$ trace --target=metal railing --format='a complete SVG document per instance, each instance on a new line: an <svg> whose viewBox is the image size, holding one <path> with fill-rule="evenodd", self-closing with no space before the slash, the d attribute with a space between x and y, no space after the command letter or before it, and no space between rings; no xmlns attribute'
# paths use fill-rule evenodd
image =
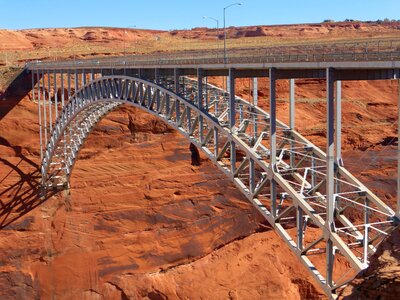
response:
<svg viewBox="0 0 400 300"><path fill-rule="evenodd" d="M396 40L368 41L350 43L346 42L290 45L270 47L244 48L237 48L229 49L227 57L227 64L246 63L288 63L311 62L335 62L380 61L396 61L400 60L400 39ZM34 61L27 64L27 68L66 67L83 67L88 68L109 67L119 68L141 66L178 65L219 64L224 64L224 58L221 51L213 50L191 50L189 51L184 51L164 53L158 53L143 55L119 56L115 57L62 61Z"/></svg>

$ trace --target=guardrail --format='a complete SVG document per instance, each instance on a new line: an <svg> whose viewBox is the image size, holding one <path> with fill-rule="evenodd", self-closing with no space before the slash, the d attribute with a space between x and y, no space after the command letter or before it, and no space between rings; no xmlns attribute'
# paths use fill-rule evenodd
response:
<svg viewBox="0 0 400 300"><path fill-rule="evenodd" d="M396 61L400 60L400 40L389 40L385 41L372 41L349 43L329 43L267 47L251 48L240 48L228 49L228 53L225 60L222 52L214 50L200 50L160 53L142 55L120 56L109 58L101 58L53 62L39 61L28 63L27 67L69 67L73 66L78 67L96 68L100 67L111 67L122 68L126 66L132 67L137 66L172 65L218 64L251 63L270 63L321 62L334 61L332 62L349 61Z"/></svg>

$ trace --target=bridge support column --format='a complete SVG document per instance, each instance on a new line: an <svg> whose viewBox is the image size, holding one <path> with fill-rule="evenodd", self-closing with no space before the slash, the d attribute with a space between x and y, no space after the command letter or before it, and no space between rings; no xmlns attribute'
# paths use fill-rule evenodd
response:
<svg viewBox="0 0 400 300"><path fill-rule="evenodd" d="M32 101L33 101L37 100L35 98L35 74L32 70L31 72L31 76L32 92Z"/></svg>
<svg viewBox="0 0 400 300"><path fill-rule="evenodd" d="M342 85L340 80L339 80L337 81L336 82L336 101L335 120L336 124L335 133L335 144L336 158L336 162L339 166L343 166L341 147L342 122Z"/></svg>
<svg viewBox="0 0 400 300"><path fill-rule="evenodd" d="M235 75L234 77L235 70L232 68L230 68L229 71L229 91L228 89L229 97L229 127L232 129L235 125L236 108L235 107Z"/></svg>
<svg viewBox="0 0 400 300"><path fill-rule="evenodd" d="M299 250L303 250L304 247L303 246L304 233L303 228L304 228L304 224L303 209L302 211L301 207L297 207L296 212L296 218L297 236L297 246Z"/></svg>
<svg viewBox="0 0 400 300"><path fill-rule="evenodd" d="M68 68L67 75L67 94L69 100L71 96L71 73L69 69Z"/></svg>
<svg viewBox="0 0 400 300"><path fill-rule="evenodd" d="M42 110L41 104L41 100L40 83L40 74L38 69L36 73L37 79L37 87L38 105L38 112L39 130L39 135L40 151L41 163L43 160L43 129L42 118L42 114L41 110Z"/></svg>
<svg viewBox="0 0 400 300"><path fill-rule="evenodd" d="M52 117L52 106L51 95L51 91L50 89L51 85L50 70L47 70L47 76L48 84L47 91L48 89L48 94L49 112L49 136L51 135L52 129L53 118Z"/></svg>
<svg viewBox="0 0 400 300"><path fill-rule="evenodd" d="M227 92L228 94L230 90L230 77L229 75L225 77L225 89Z"/></svg>
<svg viewBox="0 0 400 300"><path fill-rule="evenodd" d="M181 74L180 69L175 68L174 71L174 92L177 94L179 94L179 84L180 72Z"/></svg>
<svg viewBox="0 0 400 300"><path fill-rule="evenodd" d="M269 119L270 131L270 167L272 174L275 172L276 158L276 68L270 68L269 71L270 95L270 112L269 116L270 120ZM273 217L277 217L277 192L276 183L274 177L270 178L271 201L272 213Z"/></svg>
<svg viewBox="0 0 400 300"><path fill-rule="evenodd" d="M295 79L290 79L289 82L289 126L291 131L295 131ZM291 141L290 165L293 168L295 165L295 155L293 151L294 151L295 143L294 141ZM291 139L295 139L293 135L291 135Z"/></svg>
<svg viewBox="0 0 400 300"><path fill-rule="evenodd" d="M197 71L197 87L198 85L197 96L198 106L200 110L201 111L202 111L204 106L203 93L203 70L200 68L198 68ZM203 118L199 113L199 136L200 144L202 144L203 140Z"/></svg>
<svg viewBox="0 0 400 300"><path fill-rule="evenodd" d="M75 76L74 80L75 78L74 82L75 90L75 94L78 90L79 82L78 73L76 69L75 72Z"/></svg>
<svg viewBox="0 0 400 300"><path fill-rule="evenodd" d="M235 71L232 67L229 70L229 121L229 126L232 133L233 130L234 125L235 127L235 117L236 113L235 100ZM235 142L231 141L230 155L231 163L231 169L232 173L235 173L236 169L236 147Z"/></svg>
<svg viewBox="0 0 400 300"><path fill-rule="evenodd" d="M249 161L249 190L251 195L255 194L254 193L255 187L255 163L253 158L250 158Z"/></svg>
<svg viewBox="0 0 400 300"><path fill-rule="evenodd" d="M205 91L204 96L204 107L207 112L209 109L209 103L208 82L208 77L206 76L204 76Z"/></svg>
<svg viewBox="0 0 400 300"><path fill-rule="evenodd" d="M160 93L157 89L156 94L156 111L160 111L161 101ZM154 71L155 82L156 84L160 84L160 74L159 69L156 68Z"/></svg>
<svg viewBox="0 0 400 300"><path fill-rule="evenodd" d="M54 79L53 77L54 84L53 82L54 87L54 91L55 105L55 117L57 121L58 115L58 102L57 85L57 74L56 70L54 70L53 75Z"/></svg>
<svg viewBox="0 0 400 300"><path fill-rule="evenodd" d="M45 78L45 72L46 71L42 70L42 86L43 92L42 90L43 96L43 113L44 135L44 140L46 146L47 144L47 117L46 100L46 95Z"/></svg>
<svg viewBox="0 0 400 300"><path fill-rule="evenodd" d="M86 73L84 68L82 71L82 75L81 73L82 77L82 86L86 85Z"/></svg>
<svg viewBox="0 0 400 300"><path fill-rule="evenodd" d="M326 183L326 191L327 211L326 220L329 230L333 230L334 208L334 124L334 110L335 106L334 97L334 72L332 68L328 68L326 71L326 80L327 88L326 86L327 96L327 144L326 155L327 153L326 162L327 166Z"/></svg>
<svg viewBox="0 0 400 300"><path fill-rule="evenodd" d="M174 91L177 95L178 94L180 93L179 88L179 84L180 72L181 74L180 70L175 68L174 71ZM180 103L176 98L175 103L175 107L177 124L179 124L181 118Z"/></svg>
<svg viewBox="0 0 400 300"><path fill-rule="evenodd" d="M253 79L253 105L256 106L258 105L258 79L259 78L255 77ZM253 137L254 141L256 141L258 137L258 123L257 125L258 119L258 117L255 113L253 116Z"/></svg>
<svg viewBox="0 0 400 300"><path fill-rule="evenodd" d="M60 89L61 87L61 114L64 107L65 103L64 84L64 73L62 69L60 71L60 76L61 84ZM66 138L65 133L63 138L64 150L64 160L66 159L67 155L67 149Z"/></svg>
<svg viewBox="0 0 400 300"><path fill-rule="evenodd" d="M60 71L60 78L61 82L60 80L61 86L60 85L61 92L61 110L63 109L65 101L64 88L64 74L62 68Z"/></svg>
<svg viewBox="0 0 400 300"><path fill-rule="evenodd" d="M334 70L331 68L326 68L326 75L327 107L327 137L326 162L327 166L326 183L326 226L329 233L325 238L327 239L326 244L326 281L328 286L332 288L333 282L333 271L334 253L333 244L330 238L330 232L334 232L334 210L335 206L334 183L334 124L335 126L334 119L335 114L334 111L335 106L334 97Z"/></svg>
<svg viewBox="0 0 400 300"><path fill-rule="evenodd" d="M336 94L335 117L335 165L336 167L335 174L338 179L340 178L339 169L340 166L343 166L342 153L341 154L342 126L342 87L341 82L339 79L336 83ZM340 193L340 182L337 180L335 183L335 193Z"/></svg>

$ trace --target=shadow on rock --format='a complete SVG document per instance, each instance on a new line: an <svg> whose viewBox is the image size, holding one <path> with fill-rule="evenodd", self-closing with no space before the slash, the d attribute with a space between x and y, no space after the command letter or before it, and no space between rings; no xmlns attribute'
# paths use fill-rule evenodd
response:
<svg viewBox="0 0 400 300"><path fill-rule="evenodd" d="M2 120L25 96L29 94L32 89L32 74L27 72L25 69L21 69L19 72L3 93L0 92L0 101L1 99L0 108L0 120ZM36 85L37 79L37 75L34 78Z"/></svg>
<svg viewBox="0 0 400 300"><path fill-rule="evenodd" d="M13 163L6 159L0 157L0 163L10 168L10 171L2 178L0 178L0 229L15 229L19 230L20 225L17 225L18 228L13 228L16 226L14 222L38 206L58 192L56 191L48 191L47 193L43 193L41 187L41 176L39 166L29 158L22 154L21 147L11 145L4 138L0 138L0 144L14 149L16 157L21 158L17 163ZM27 172L20 168L21 164L28 164L31 171ZM7 180L14 177L19 179L14 183L9 185L5 184Z"/></svg>

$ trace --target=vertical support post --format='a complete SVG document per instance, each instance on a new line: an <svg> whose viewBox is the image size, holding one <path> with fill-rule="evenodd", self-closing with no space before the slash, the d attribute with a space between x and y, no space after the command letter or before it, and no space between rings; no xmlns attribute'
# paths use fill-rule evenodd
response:
<svg viewBox="0 0 400 300"><path fill-rule="evenodd" d="M335 109L334 100L334 72L332 68L327 68L326 73L326 80L327 88L326 86L327 96L327 144L326 151L327 155L326 160L327 167L326 190L326 196L327 208L326 223L329 230L333 230L334 216L334 107Z"/></svg>
<svg viewBox="0 0 400 300"><path fill-rule="evenodd" d="M253 158L249 158L249 190L251 195L253 195L255 188L255 165L254 160Z"/></svg>
<svg viewBox="0 0 400 300"><path fill-rule="evenodd" d="M229 123L229 127L232 133L233 128L235 125L236 110L235 103L235 77L234 75L235 71L232 67L229 70ZM236 146L234 141L232 140L230 144L230 150L231 170L234 175L236 168Z"/></svg>
<svg viewBox="0 0 400 300"><path fill-rule="evenodd" d="M369 199L366 197L365 196L364 203L365 206L364 217L365 230L364 235L364 242L363 246L364 248L363 250L364 264L368 264L368 257L369 239L368 233L369 227L369 213L370 215L369 208Z"/></svg>
<svg viewBox="0 0 400 300"><path fill-rule="evenodd" d="M57 86L57 72L58 71L54 70L53 75L54 83L53 81L54 89L55 106L55 119L59 118L58 117L58 95L57 91L58 93Z"/></svg>
<svg viewBox="0 0 400 300"><path fill-rule="evenodd" d="M219 103L220 97L218 93L219 92L215 92L215 99L214 110L214 114L217 118L219 115Z"/></svg>
<svg viewBox="0 0 400 300"><path fill-rule="evenodd" d="M177 94L179 94L179 70L176 68L174 68L174 92Z"/></svg>
<svg viewBox="0 0 400 300"><path fill-rule="evenodd" d="M236 113L235 102L235 79L234 74L235 72L233 68L230 68L229 71L229 91L228 89L229 95L229 129L230 127L231 131L235 124L235 117Z"/></svg>
<svg viewBox="0 0 400 300"><path fill-rule="evenodd" d="M61 69L60 72L60 78L61 84L60 89L61 87L61 114L62 114L65 103L64 85L64 76L63 69ZM63 155L64 153L64 163L66 160L67 155L66 142L66 133L64 132L63 138L64 150ZM62 118L62 115L61 116Z"/></svg>
<svg viewBox="0 0 400 300"><path fill-rule="evenodd" d="M342 89L341 82L339 79L336 83L336 87L335 120L335 165L336 169L335 174L338 179L340 178L339 167L344 165L343 164L341 150L341 141L342 125L341 120L342 122ZM334 188L334 193L340 193L341 188L340 181L336 180Z"/></svg>
<svg viewBox="0 0 400 300"><path fill-rule="evenodd" d="M186 115L187 120L188 132L191 132L192 126L191 113L191 109L188 105L186 112L187 112Z"/></svg>
<svg viewBox="0 0 400 300"><path fill-rule="evenodd" d="M68 100L70 99L71 95L71 73L69 69L68 68L67 74L67 78L68 92L67 97L68 95Z"/></svg>
<svg viewBox="0 0 400 300"><path fill-rule="evenodd" d="M76 69L75 72L75 79L74 77L75 81L74 83L75 85L75 94L77 93L78 89L78 81L79 83L78 73Z"/></svg>
<svg viewBox="0 0 400 300"><path fill-rule="evenodd" d="M60 77L61 87L60 85L61 93L61 112L64 106L65 99L64 90L64 74L62 68L60 71Z"/></svg>
<svg viewBox="0 0 400 300"><path fill-rule="evenodd" d="M180 105L180 101L176 98L175 99L175 105L176 117L176 121L177 125L180 123L181 117Z"/></svg>
<svg viewBox="0 0 400 300"><path fill-rule="evenodd" d="M184 96L185 98L186 96L186 89L185 80L185 76L182 76L182 92Z"/></svg>
<svg viewBox="0 0 400 300"><path fill-rule="evenodd" d="M156 84L160 84L160 71L157 67L155 70L154 68L154 74L155 82Z"/></svg>
<svg viewBox="0 0 400 300"><path fill-rule="evenodd" d="M259 78L255 77L253 79L253 105L256 106L258 105L258 79Z"/></svg>
<svg viewBox="0 0 400 300"><path fill-rule="evenodd" d="M90 81L93 81L95 79L94 70L95 69L91 69L90 77Z"/></svg>
<svg viewBox="0 0 400 300"><path fill-rule="evenodd" d="M327 263L326 272L326 280L328 287L333 287L333 277L334 257L334 252L333 243L331 239L328 239L326 242L326 261L327 259L326 265Z"/></svg>
<svg viewBox="0 0 400 300"><path fill-rule="evenodd" d="M166 93L164 96L165 98L165 103L166 113L167 119L170 119L170 114L171 110L170 103L170 95Z"/></svg>
<svg viewBox="0 0 400 300"><path fill-rule="evenodd" d="M86 73L84 68L82 71L82 86L85 86L86 84Z"/></svg>
<svg viewBox="0 0 400 300"><path fill-rule="evenodd" d="M199 110L202 111L204 106L203 93L203 70L200 68L198 68L197 71L197 84L198 90L197 97ZM203 141L203 118L201 114L199 114L199 135L200 143L204 142Z"/></svg>
<svg viewBox="0 0 400 300"><path fill-rule="evenodd" d="M303 209L302 211L301 207L297 207L297 225L296 223L297 229L297 246L299 250L303 250L303 243L304 235L303 237L304 232L303 231L304 226Z"/></svg>
<svg viewBox="0 0 400 300"><path fill-rule="evenodd" d="M198 68L197 71L197 83L198 91L197 96L198 106L200 110L202 110L204 106L203 93L203 70L200 68Z"/></svg>
<svg viewBox="0 0 400 300"><path fill-rule="evenodd" d="M276 159L276 69L274 68L270 68L269 71L270 93L270 128L270 153L271 151L270 158L270 164L272 169L275 169Z"/></svg>
<svg viewBox="0 0 400 300"><path fill-rule="evenodd" d="M161 102L160 92L157 88L156 93L156 111L158 111L160 110ZM154 77L155 75L155 83L158 85L160 82L160 78L159 69L156 68L154 71L155 72Z"/></svg>
<svg viewBox="0 0 400 300"><path fill-rule="evenodd" d="M42 138L43 132L42 134L43 128L42 122L41 101L40 82L41 82L39 70L38 69L36 74L37 76L37 83L38 93L37 91L38 99L38 109L39 127L39 135L40 151L41 163L43 160L43 136ZM32 73L33 75L33 70Z"/></svg>
<svg viewBox="0 0 400 300"><path fill-rule="evenodd" d="M341 149L341 141L342 125L341 121L342 117L342 88L341 81L339 80L337 81L336 82L336 102L335 119L336 123L335 134L335 144L336 158L336 162L339 166L343 165Z"/></svg>
<svg viewBox="0 0 400 300"><path fill-rule="evenodd" d="M334 210L335 206L334 183L334 118L334 110L335 106L334 99L334 71L331 67L326 69L327 113L327 144L326 151L327 155L326 160L327 167L326 182L326 224L327 228L330 232L334 231ZM334 260L333 243L328 234L326 244L326 278L328 287L332 287L333 283L333 268Z"/></svg>
<svg viewBox="0 0 400 300"><path fill-rule="evenodd" d="M217 158L219 153L218 144L219 140L218 142L218 128L216 127L213 128L214 134L214 155L217 160Z"/></svg>
<svg viewBox="0 0 400 300"><path fill-rule="evenodd" d="M48 80L48 93L49 111L49 133L51 136L52 128L53 119L52 116L52 107L51 94L50 85L51 87L50 70L47 70Z"/></svg>
<svg viewBox="0 0 400 300"><path fill-rule="evenodd" d="M258 79L259 78L255 77L253 79L253 104L254 106L258 106ZM253 110L253 137L254 141L256 141L258 137L258 117L255 110L254 112Z"/></svg>
<svg viewBox="0 0 400 300"><path fill-rule="evenodd" d="M289 104L289 126L291 130L294 130L295 126L295 79L290 79L289 82L290 91Z"/></svg>
<svg viewBox="0 0 400 300"><path fill-rule="evenodd" d="M205 104L204 106L206 111L210 110L209 109L209 100L208 83L208 77L206 76L204 77L205 87Z"/></svg>
<svg viewBox="0 0 400 300"><path fill-rule="evenodd" d="M290 79L289 82L289 90L290 88L289 97L289 126L291 131L295 131L295 79ZM295 166L295 155L293 151L294 151L295 143L294 141L291 141L290 164L292 168ZM295 139L292 133L291 138L291 139Z"/></svg>
<svg viewBox="0 0 400 300"><path fill-rule="evenodd" d="M311 176L311 186L314 187L315 187L316 183L316 174L315 169L316 165L315 162L315 158L314 153L311 153L311 167L312 171Z"/></svg>
<svg viewBox="0 0 400 300"><path fill-rule="evenodd" d="M47 117L46 100L46 91L45 76L45 72L46 71L42 70L42 80L43 98L43 107L44 125L44 138L45 144L47 147Z"/></svg>
<svg viewBox="0 0 400 300"><path fill-rule="evenodd" d="M232 140L231 139L230 146L230 152L231 170L232 174L234 174L236 170L236 143Z"/></svg>
<svg viewBox="0 0 400 300"><path fill-rule="evenodd" d="M179 94L179 70L175 68L174 71L174 90L175 94ZM179 124L180 122L181 114L180 107L180 103L178 99L175 99L175 103L176 119L176 123Z"/></svg>
<svg viewBox="0 0 400 300"><path fill-rule="evenodd" d="M368 264L368 256L369 238L369 224L366 224L365 227L364 237L363 246L363 262L364 264Z"/></svg>
<svg viewBox="0 0 400 300"><path fill-rule="evenodd" d="M270 68L269 71L270 93L270 115L269 113L270 121L270 168L274 173L276 161L276 68ZM277 216L277 191L275 179L271 177L270 184L271 200L272 214L274 218Z"/></svg>
<svg viewBox="0 0 400 300"><path fill-rule="evenodd" d="M31 75L32 87L32 101L33 101L37 100L35 98L35 81L34 79L35 75L33 71L31 71Z"/></svg>

